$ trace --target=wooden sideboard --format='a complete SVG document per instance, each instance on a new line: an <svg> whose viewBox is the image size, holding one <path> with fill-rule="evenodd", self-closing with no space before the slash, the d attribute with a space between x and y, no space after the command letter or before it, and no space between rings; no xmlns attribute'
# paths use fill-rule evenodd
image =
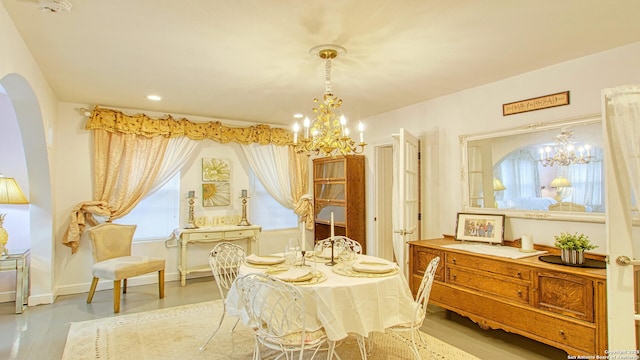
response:
<svg viewBox="0 0 640 360"><path fill-rule="evenodd" d="M429 302L467 317L484 329L500 329L519 334L561 349L572 355L604 355L607 348L606 274L604 269L585 268L552 264L539 260L539 256L516 259L479 254L448 248L442 246L461 242L446 238L410 242L411 291L416 292L429 261L438 255L441 259L435 277Z"/></svg>

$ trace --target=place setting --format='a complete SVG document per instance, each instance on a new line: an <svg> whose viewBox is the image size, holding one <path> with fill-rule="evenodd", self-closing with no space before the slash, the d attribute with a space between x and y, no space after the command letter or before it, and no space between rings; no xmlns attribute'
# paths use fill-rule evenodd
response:
<svg viewBox="0 0 640 360"><path fill-rule="evenodd" d="M392 276L398 273L399 269L395 263L388 262L381 259L361 256L354 261L348 261L340 262L333 266L333 272L339 275L350 277L364 277L364 278Z"/></svg>
<svg viewBox="0 0 640 360"><path fill-rule="evenodd" d="M246 257L246 265L250 267L262 269L266 269L281 264L285 262L285 257L282 255L271 255L259 256L255 254L251 254Z"/></svg>

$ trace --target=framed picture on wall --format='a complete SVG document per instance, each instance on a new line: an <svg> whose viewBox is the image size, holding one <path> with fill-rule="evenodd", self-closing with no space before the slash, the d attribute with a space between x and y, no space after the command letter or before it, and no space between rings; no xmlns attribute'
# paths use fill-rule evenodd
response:
<svg viewBox="0 0 640 360"><path fill-rule="evenodd" d="M504 215L465 213L457 213L456 234L456 240L460 240L482 242L496 244L502 244L504 239Z"/></svg>
<svg viewBox="0 0 640 360"><path fill-rule="evenodd" d="M203 207L228 206L230 205L230 182L215 182L213 183L202 183L202 195Z"/></svg>
<svg viewBox="0 0 640 360"><path fill-rule="evenodd" d="M226 159L206 158L202 158L202 181L205 182L219 181L222 182L229 182L231 173L230 168L230 161Z"/></svg>

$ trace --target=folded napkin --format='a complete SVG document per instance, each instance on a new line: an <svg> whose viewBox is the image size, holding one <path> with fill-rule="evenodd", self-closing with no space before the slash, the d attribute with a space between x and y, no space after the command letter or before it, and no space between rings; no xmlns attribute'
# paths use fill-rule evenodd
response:
<svg viewBox="0 0 640 360"><path fill-rule="evenodd" d="M303 281L310 279L313 275L310 269L306 268L297 267L293 267L282 272L276 271L272 272L272 276L284 281L292 282Z"/></svg>
<svg viewBox="0 0 640 360"><path fill-rule="evenodd" d="M246 261L251 264L262 265L271 265L278 264L284 262L284 257L280 256L260 256L253 254L250 255L246 257Z"/></svg>
<svg viewBox="0 0 640 360"><path fill-rule="evenodd" d="M382 261L375 261L360 260L362 261L357 261L353 263L352 268L353 270L361 272L374 273L386 273L391 271L395 269L395 263L390 263Z"/></svg>

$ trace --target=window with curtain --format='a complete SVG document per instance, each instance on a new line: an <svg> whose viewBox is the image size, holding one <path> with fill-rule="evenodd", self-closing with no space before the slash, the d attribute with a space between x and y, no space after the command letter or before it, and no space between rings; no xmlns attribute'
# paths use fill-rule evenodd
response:
<svg viewBox="0 0 640 360"><path fill-rule="evenodd" d="M263 230L277 230L294 228L298 228L298 217L292 209L286 208L276 201L268 192L252 170L249 171L250 191L250 199L248 199L248 212L247 216L251 224L256 224L261 226Z"/></svg>
<svg viewBox="0 0 640 360"><path fill-rule="evenodd" d="M180 172L178 172L165 184L156 191L143 198L130 213L125 216L114 221L114 223L125 224L136 224L137 228L134 237L134 241L145 241L161 239L166 239L179 225L180 197Z"/></svg>

